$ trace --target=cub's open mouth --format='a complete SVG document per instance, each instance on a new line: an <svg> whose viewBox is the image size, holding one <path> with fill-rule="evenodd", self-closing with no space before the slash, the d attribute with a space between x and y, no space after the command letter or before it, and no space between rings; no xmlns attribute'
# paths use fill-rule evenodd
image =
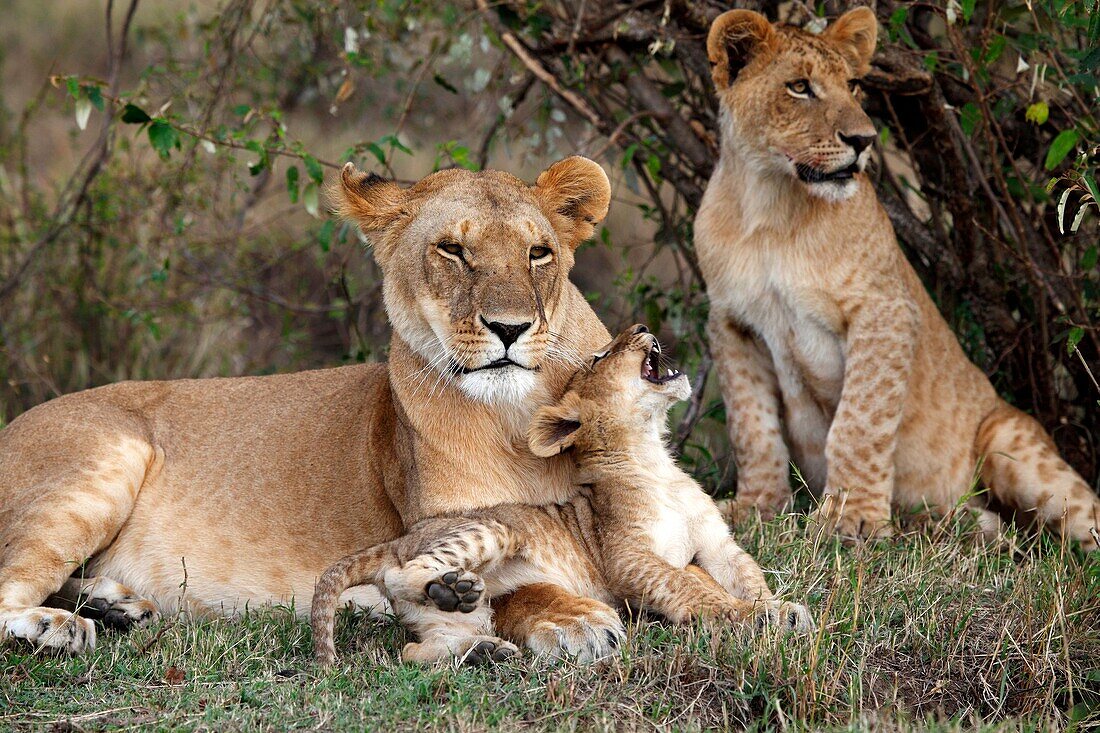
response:
<svg viewBox="0 0 1100 733"><path fill-rule="evenodd" d="M661 377L661 368L659 364L660 353L660 347L655 341L642 363L640 376L644 380L653 384L664 384L682 375L682 373L674 369L668 369L665 375Z"/></svg>
<svg viewBox="0 0 1100 733"><path fill-rule="evenodd" d="M804 163L795 163L796 174L800 180L806 183L817 183L837 181L845 181L853 178L854 175L859 172L858 159L847 167L831 172L827 172Z"/></svg>

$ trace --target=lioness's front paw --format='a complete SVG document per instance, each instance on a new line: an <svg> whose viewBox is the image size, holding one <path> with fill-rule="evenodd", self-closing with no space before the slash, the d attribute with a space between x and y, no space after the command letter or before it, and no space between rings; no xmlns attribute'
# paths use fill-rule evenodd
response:
<svg viewBox="0 0 1100 733"><path fill-rule="evenodd" d="M0 639L9 637L23 640L33 645L36 650L51 650L78 654L94 649L96 641L95 625L92 621L63 610L45 607L34 607L0 612Z"/></svg>
<svg viewBox="0 0 1100 733"><path fill-rule="evenodd" d="M786 631L805 632L811 631L814 627L813 619L808 609L800 604L772 600L767 602L763 609L757 615L757 627L774 628Z"/></svg>
<svg viewBox="0 0 1100 733"><path fill-rule="evenodd" d="M489 662L502 662L517 654L520 650L514 644L494 636L437 633L430 635L418 642L411 642L404 647L401 654L402 662L429 664L454 661L469 665L480 665Z"/></svg>
<svg viewBox="0 0 1100 733"><path fill-rule="evenodd" d="M893 530L888 506L884 509L879 506L880 502L854 501L852 495L826 493L819 506L810 516L811 520L827 531L837 534L843 538L856 540L883 539L892 536Z"/></svg>
<svg viewBox="0 0 1100 733"><path fill-rule="evenodd" d="M449 612L456 611L469 614L481 605L484 591L484 583L477 574L458 568L454 568L441 573L439 577L429 582L425 588L425 593L438 609Z"/></svg>
<svg viewBox="0 0 1100 733"><path fill-rule="evenodd" d="M619 615L611 608L600 602L584 599L586 607L571 613L549 613L534 623L525 640L526 646L537 654L557 659L565 657L573 658L580 662L588 662L610 656L625 638L625 629Z"/></svg>

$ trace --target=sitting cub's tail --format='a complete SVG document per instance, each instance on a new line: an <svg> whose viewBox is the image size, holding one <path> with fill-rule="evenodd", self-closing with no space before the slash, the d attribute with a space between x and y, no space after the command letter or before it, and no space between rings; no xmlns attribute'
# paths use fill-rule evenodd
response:
<svg viewBox="0 0 1100 733"><path fill-rule="evenodd" d="M1031 513L1046 527L1081 542L1086 549L1093 551L1100 549L1100 500L1080 475L1061 458L1051 438L1036 420L1015 408L1003 403L984 419L978 430L976 448L982 457L981 478L996 499L1018 512Z"/></svg>
<svg viewBox="0 0 1100 733"><path fill-rule="evenodd" d="M386 570L398 564L392 542L375 546L344 557L323 573L316 583L311 605L311 623L315 661L322 666L331 666L335 660L334 634L335 614L339 597L349 587L370 583L382 588L382 579Z"/></svg>

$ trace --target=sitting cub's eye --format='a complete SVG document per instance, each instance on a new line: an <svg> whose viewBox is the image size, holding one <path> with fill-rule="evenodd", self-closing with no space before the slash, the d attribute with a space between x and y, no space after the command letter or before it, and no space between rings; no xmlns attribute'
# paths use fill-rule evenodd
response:
<svg viewBox="0 0 1100 733"><path fill-rule="evenodd" d="M804 79L800 79L794 81L788 82L786 86L789 92L793 96L800 98L814 98L815 95L808 80Z"/></svg>
<svg viewBox="0 0 1100 733"><path fill-rule="evenodd" d="M529 251L529 259L534 262L546 259L552 254L552 249L546 246L540 246L533 246Z"/></svg>
<svg viewBox="0 0 1100 733"><path fill-rule="evenodd" d="M449 255L460 259L464 259L463 248L459 243L452 240L443 240L436 244L437 249Z"/></svg>
<svg viewBox="0 0 1100 733"><path fill-rule="evenodd" d="M593 355L592 366L593 368L597 363L597 362L607 356L608 352L598 353Z"/></svg>
<svg viewBox="0 0 1100 733"><path fill-rule="evenodd" d="M860 79L850 79L848 82L848 86L851 92L854 94L860 90Z"/></svg>

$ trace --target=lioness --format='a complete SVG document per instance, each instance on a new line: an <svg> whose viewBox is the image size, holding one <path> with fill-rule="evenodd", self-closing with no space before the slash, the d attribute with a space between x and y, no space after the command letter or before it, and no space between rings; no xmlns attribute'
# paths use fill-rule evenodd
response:
<svg viewBox="0 0 1100 733"><path fill-rule="evenodd" d="M755 507L768 516L790 504L788 442L804 479L825 492L819 516L844 535L866 537L890 534L891 505L952 509L970 492L976 471L995 499L1091 545L1090 532L1100 526L1100 500L1057 453L1051 440L1035 420L1000 399L985 376L967 358L899 248L889 221L863 171L876 132L857 100L857 79L868 71L878 27L872 10L860 7L843 15L819 36L768 22L762 15L740 9L716 18L706 41L721 109L721 153L695 222L695 243L711 302L709 332L739 472L736 507ZM985 529L996 532L998 516L978 508Z"/></svg>
<svg viewBox="0 0 1100 733"><path fill-rule="evenodd" d="M755 618L803 631L812 627L809 612L801 605L776 601L758 565L734 540L714 501L677 465L666 446L668 408L692 393L687 376L670 368L662 374L659 343L646 327L638 324L622 332L571 379L562 400L535 413L528 435L532 453L549 458L569 450L579 469L576 478L587 490L576 501L576 540L589 548L607 584L603 599L655 611L677 624L703 618L740 622ZM402 538L345 557L318 579L311 612L315 657L327 665L334 660L333 619L338 597L348 586L371 582L384 590L402 617L413 617L424 607L463 612L471 636L492 633L492 618L484 599L542 579L558 535L555 528L548 537L542 527L561 510L518 505L505 505L464 513L462 517L428 519L411 527ZM488 643L484 651L474 647L475 660L507 652ZM411 643L403 656L415 658L419 646Z"/></svg>
<svg viewBox="0 0 1100 733"><path fill-rule="evenodd" d="M304 613L316 579L332 562L367 543L388 542L420 518L505 503L542 504L567 500L576 493L571 460L536 458L526 447L526 429L534 410L559 398L579 359L610 337L568 276L575 250L607 211L611 191L605 172L592 161L573 156L546 169L533 187L501 171L442 170L408 188L345 168L338 189L341 210L369 236L383 273L384 302L394 330L389 362L267 377L118 384L58 398L25 413L0 432L0 630L38 645L79 652L95 644L92 622L43 604L51 594L84 595L84 608L110 615L115 624L147 623L155 609L227 614L247 603L292 602ZM538 652L564 651L581 657L603 655L624 629L612 608L592 598L593 564L581 556L551 582L523 588L498 604L498 628ZM462 654L483 640L449 632L444 622L424 644L423 654ZM380 607L380 595L372 587L357 593L362 605Z"/></svg>

